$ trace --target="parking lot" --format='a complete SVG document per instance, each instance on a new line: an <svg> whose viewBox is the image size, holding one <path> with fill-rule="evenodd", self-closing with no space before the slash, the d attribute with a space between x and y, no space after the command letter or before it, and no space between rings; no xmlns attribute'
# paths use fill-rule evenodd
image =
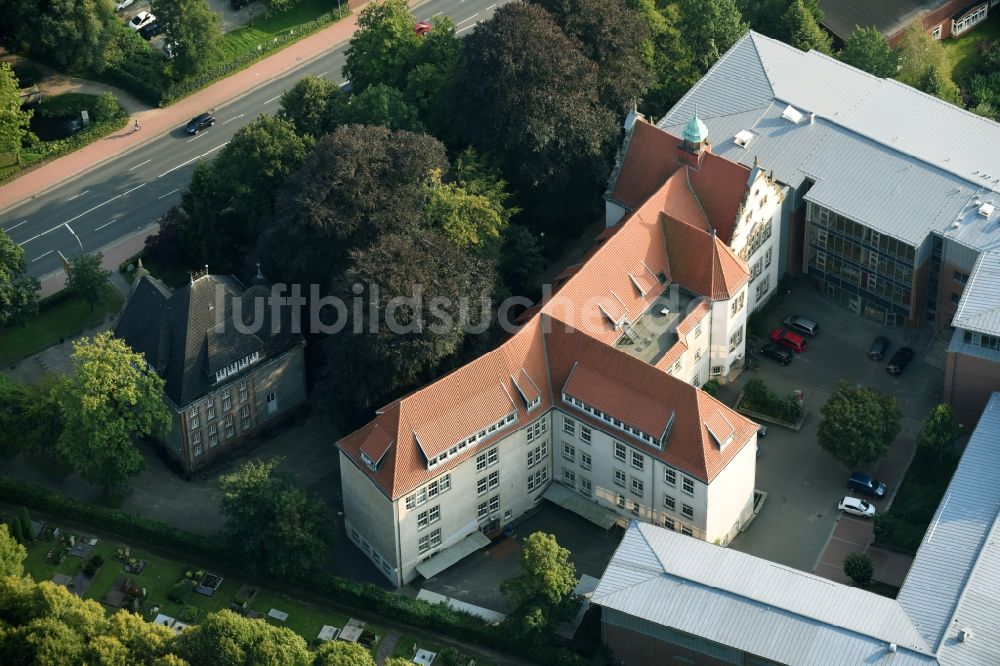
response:
<svg viewBox="0 0 1000 666"><path fill-rule="evenodd" d="M920 424L930 407L941 400L943 369L924 360L932 341L932 333L880 327L827 302L803 279L796 284L785 303L771 314L767 330L780 326L784 315L795 313L816 320L821 333L809 342L809 349L784 368L768 358L759 358L759 371L747 371L723 392L722 399L731 405L742 386L751 378L759 378L780 395L802 390L808 417L799 433L776 426L770 426L766 437L761 439L762 454L758 460L756 486L769 494L757 519L732 543L732 548L806 571L834 577L839 573L840 551L862 550L870 534L870 525L857 518L839 515L836 503L847 494L846 481L852 470L838 463L817 445L816 432L821 418L820 411L840 380L877 389L898 399L903 413L902 430L885 458L860 471L871 473L889 485L888 498L874 502L878 512L886 509L909 463ZM895 378L886 372L885 365L894 350L905 344L913 348L917 355L901 375ZM892 341L889 353L882 362L869 361L867 353L873 339L882 334ZM816 568L829 541L830 549L824 565ZM845 521L835 539L831 539L837 521Z"/></svg>

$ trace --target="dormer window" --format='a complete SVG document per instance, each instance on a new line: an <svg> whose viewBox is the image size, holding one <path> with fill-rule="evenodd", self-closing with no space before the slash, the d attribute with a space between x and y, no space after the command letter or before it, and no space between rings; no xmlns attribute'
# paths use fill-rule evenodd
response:
<svg viewBox="0 0 1000 666"><path fill-rule="evenodd" d="M261 355L256 351L231 364L227 367L216 372L216 382L220 382L230 376L234 375L259 361Z"/></svg>
<svg viewBox="0 0 1000 666"><path fill-rule="evenodd" d="M362 451L361 456L362 461L371 471L376 472L378 467L376 462L371 459L366 453Z"/></svg>

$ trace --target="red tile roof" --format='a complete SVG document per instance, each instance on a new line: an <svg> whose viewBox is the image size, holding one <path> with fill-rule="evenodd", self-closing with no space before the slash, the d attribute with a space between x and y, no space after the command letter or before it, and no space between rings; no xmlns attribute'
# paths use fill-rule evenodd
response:
<svg viewBox="0 0 1000 666"><path fill-rule="evenodd" d="M738 257L715 235L664 213L660 215L666 241L666 251L669 261L669 270L672 279L692 291L715 300L729 300L749 279L749 271L744 261Z"/></svg>

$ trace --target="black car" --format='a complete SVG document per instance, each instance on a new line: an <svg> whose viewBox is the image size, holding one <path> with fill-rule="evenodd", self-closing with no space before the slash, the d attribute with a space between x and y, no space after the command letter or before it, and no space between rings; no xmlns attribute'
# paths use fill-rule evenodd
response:
<svg viewBox="0 0 1000 666"><path fill-rule="evenodd" d="M869 475L859 472L853 472L849 478L847 486L851 490L880 499L886 495L887 487L885 483L876 479Z"/></svg>
<svg viewBox="0 0 1000 666"><path fill-rule="evenodd" d="M185 132L188 134L197 135L202 130L212 126L215 124L216 120L210 113L204 113L194 118L186 125Z"/></svg>
<svg viewBox="0 0 1000 666"><path fill-rule="evenodd" d="M792 361L794 354L787 349L775 343L768 343L762 347L760 351L761 355L774 359L781 365L786 365Z"/></svg>
<svg viewBox="0 0 1000 666"><path fill-rule="evenodd" d="M145 26L139 30L140 36L146 40L150 40L163 32L163 26L156 21Z"/></svg>
<svg viewBox="0 0 1000 666"><path fill-rule="evenodd" d="M894 354L887 365L887 373L894 375L900 375L912 359L914 355L914 351L908 347L900 347Z"/></svg>
<svg viewBox="0 0 1000 666"><path fill-rule="evenodd" d="M887 353L890 347L889 339L883 336L880 336L875 338L868 353L869 359L877 361L881 361Z"/></svg>

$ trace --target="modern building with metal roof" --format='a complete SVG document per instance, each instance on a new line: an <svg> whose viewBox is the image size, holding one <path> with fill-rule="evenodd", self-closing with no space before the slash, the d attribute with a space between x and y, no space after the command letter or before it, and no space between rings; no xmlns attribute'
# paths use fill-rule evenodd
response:
<svg viewBox="0 0 1000 666"><path fill-rule="evenodd" d="M696 112L706 127L713 152L748 166L756 164L772 172L776 180L790 188L791 213L784 222L785 256L789 270L807 272L825 295L859 314L891 326L948 326L962 286L950 283L953 269L967 276L980 252L1000 247L1000 125L893 80L878 78L816 51L806 52L751 31L738 41L657 124L666 131L679 135Z"/></svg>
<svg viewBox="0 0 1000 666"><path fill-rule="evenodd" d="M877 2L853 0L819 0L818 4L823 13L822 25L841 40L846 40L856 27L875 27L895 46L905 28L912 22L919 21L926 32L936 39L942 39L963 34L987 18L990 4L997 5L996 0L901 0L881 0Z"/></svg>
<svg viewBox="0 0 1000 666"><path fill-rule="evenodd" d="M1000 519L1000 394L993 394L923 541L903 587L895 600L646 524L632 523L591 598L601 608L604 640L623 664L717 663L837 666L863 664L985 666L1000 663Z"/></svg>

